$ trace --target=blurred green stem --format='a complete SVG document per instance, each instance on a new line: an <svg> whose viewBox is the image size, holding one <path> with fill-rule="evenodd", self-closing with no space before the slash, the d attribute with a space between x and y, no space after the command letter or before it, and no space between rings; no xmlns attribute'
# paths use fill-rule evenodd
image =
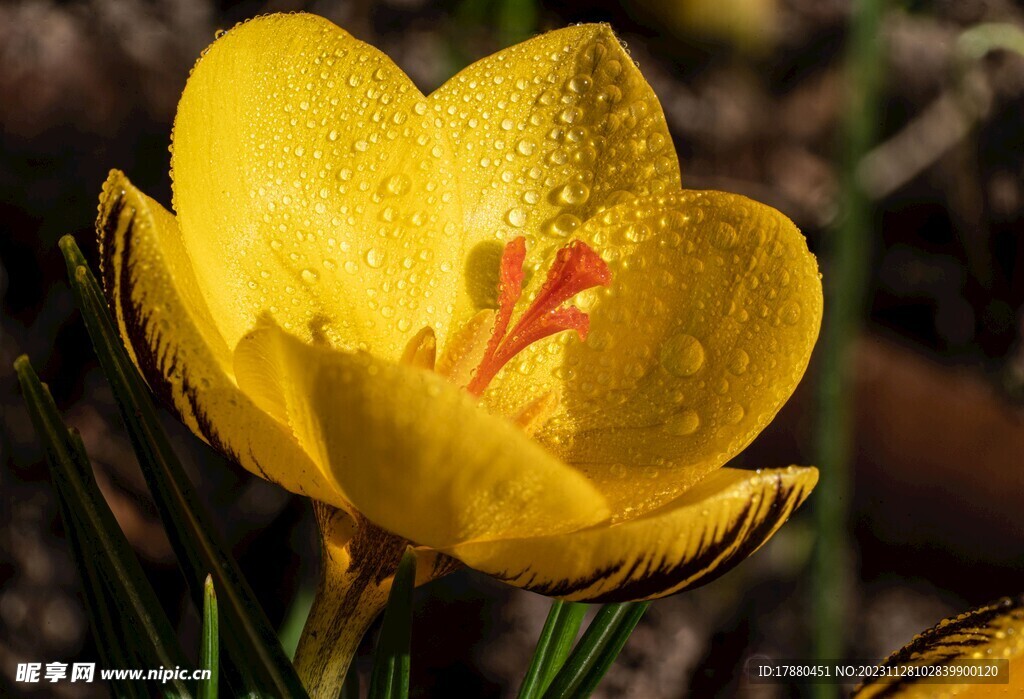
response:
<svg viewBox="0 0 1024 699"><path fill-rule="evenodd" d="M498 0L497 14L498 38L501 45L507 47L526 40L536 31L537 21L537 8L534 0Z"/></svg>
<svg viewBox="0 0 1024 699"><path fill-rule="evenodd" d="M818 397L817 462L821 468L821 480L814 500L818 539L813 566L814 614L813 655L819 659L838 659L844 657L847 587L850 578L847 539L850 459L852 426L851 417L850 353L862 320L873 221L869 202L857 175L858 163L876 140L882 61L880 27L885 5L884 0L864 0L853 4L852 24L846 60L847 100L844 107L845 121L842 128L840 215L830 237L826 301L821 348L821 372ZM816 697L837 697L838 685L814 685Z"/></svg>

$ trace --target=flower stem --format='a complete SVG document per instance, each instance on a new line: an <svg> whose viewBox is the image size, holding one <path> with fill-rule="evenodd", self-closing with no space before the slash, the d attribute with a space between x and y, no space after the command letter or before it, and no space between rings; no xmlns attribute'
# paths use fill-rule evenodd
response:
<svg viewBox="0 0 1024 699"><path fill-rule="evenodd" d="M295 667L311 699L335 699L340 695L350 664L367 629L386 604L394 574L409 542L383 530L361 517L354 519L346 513L321 503L313 502L322 540L322 568L319 586L296 652Z"/></svg>
<svg viewBox="0 0 1024 699"><path fill-rule="evenodd" d="M874 223L871 206L859 177L860 160L875 142L883 64L880 27L886 4L886 0L866 0L855 4L845 66L849 101L846 106L841 158L841 211L830 242L825 315L822 331L820 379L818 389L817 462L821 468L821 478L815 496L815 511L818 536L813 565L814 625L812 656L820 661L844 658L848 587L850 577L847 532L849 521L850 464L852 444L850 354L864 315L866 281ZM821 699L838 696L838 685L813 685L813 695Z"/></svg>

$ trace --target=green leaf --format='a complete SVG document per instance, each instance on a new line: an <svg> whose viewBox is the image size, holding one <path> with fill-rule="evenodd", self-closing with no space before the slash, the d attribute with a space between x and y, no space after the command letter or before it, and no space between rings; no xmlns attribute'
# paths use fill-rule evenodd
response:
<svg viewBox="0 0 1024 699"><path fill-rule="evenodd" d="M589 697L616 659L636 626L649 606L647 602L642 603L633 603L619 623L608 642L604 645L593 664L587 672L577 688L577 697Z"/></svg>
<svg viewBox="0 0 1024 699"><path fill-rule="evenodd" d="M611 665L650 603L646 601L603 605L561 670L557 674L544 695L544 699L582 699L590 694Z"/></svg>
<svg viewBox="0 0 1024 699"><path fill-rule="evenodd" d="M314 588L304 586L299 589L292 602L278 631L278 636L285 653L294 660L296 650L304 627L314 601Z"/></svg>
<svg viewBox="0 0 1024 699"><path fill-rule="evenodd" d="M409 692L410 648L412 613L412 598L415 580L416 558L411 549L407 549L400 562L392 584L375 652L369 690L369 699L405 699Z"/></svg>
<svg viewBox="0 0 1024 699"><path fill-rule="evenodd" d="M200 682L198 689L198 699L217 699L218 693L219 630L217 602L216 594L212 576L208 575L205 582L204 591L203 620L200 659L200 667L210 671L210 678L205 682Z"/></svg>
<svg viewBox="0 0 1024 699"><path fill-rule="evenodd" d="M86 611L101 661L105 667L116 668L139 667L143 664L134 650L141 644L125 642L127 637L114 608L115 601L107 590L98 567L99 553L94 551L82 534L85 528L76 523L67 492L57 484L57 479L53 479L56 498L65 527L66 536L76 568L80 576ZM116 699L145 699L146 695L138 683L125 680L110 680L111 692ZM78 435L72 430L71 435L75 439Z"/></svg>
<svg viewBox="0 0 1024 699"><path fill-rule="evenodd" d="M72 289L80 308L100 363L113 389L141 466L197 608L202 608L205 577L211 575L217 587L221 637L228 655L224 670L230 684L244 687L251 692L280 699L307 697L303 686L249 585L215 529L211 518L202 504L176 456L161 426L148 389L131 361L113 324L101 289L72 237L66 235L60 242L68 268Z"/></svg>
<svg viewBox="0 0 1024 699"><path fill-rule="evenodd" d="M552 604L540 636L529 668L523 681L518 695L518 699L533 699L542 695L567 657L578 632L588 605L583 603L564 602L556 599Z"/></svg>
<svg viewBox="0 0 1024 699"><path fill-rule="evenodd" d="M189 663L179 644L174 631L130 546L92 476L91 465L78 435L67 429L46 387L40 382L27 357L21 356L14 365L33 424L45 448L52 478L57 490L66 529L71 535L73 550L92 560L83 570L83 581L93 599L102 596L96 588L102 588L113 605L100 603L95 612L98 634L115 635L108 649L116 653L119 645L135 650L139 662L119 667L139 666L153 668L187 667ZM181 681L175 679L160 685L160 693L169 698L192 697L191 689ZM126 690L125 696L135 696L135 691Z"/></svg>

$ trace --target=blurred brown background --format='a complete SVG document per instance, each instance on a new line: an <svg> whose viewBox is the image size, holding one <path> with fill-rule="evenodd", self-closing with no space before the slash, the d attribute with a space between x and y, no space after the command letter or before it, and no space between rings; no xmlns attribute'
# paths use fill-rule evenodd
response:
<svg viewBox="0 0 1024 699"><path fill-rule="evenodd" d="M144 190L169 204L168 141L175 105L192 62L220 29L259 13L303 9L324 15L390 54L427 92L465 64L539 30L582 21L611 21L663 102L688 186L741 192L775 206L795 220L816 252L826 248L837 210L839 126L844 115L842 62L853 0L681 0L530 2L400 0L343 2L81 1L9 0L0 5L0 411L0 696L27 696L32 686L13 682L17 662L96 660L44 462L9 368L17 354L28 353L70 422L81 429L108 499L185 637L195 639L197 624L109 393L70 297L56 240L70 231L94 260L92 225L100 185L110 167L122 168ZM1020 340L1024 295L1024 57L998 50L964 68L957 60L957 36L984 21L1024 27L1024 10L1008 0L909 1L889 7L881 38L885 74L879 144L861 164L861 180L871 195L871 227L861 242L870 249L869 316L855 355L856 450L849 530L852 541L847 652L853 658L879 658L942 617L1006 594L1024 593L1024 412L1024 346ZM807 658L810 585L806 569L816 530L806 510L750 561L708 587L654 605L598 693L603 697L790 696L801 688L742 685L739 668L753 654ZM506 697L514 693L546 611L547 601L463 572L421 590L414 632L413 686L416 696ZM230 466L168 419L181 451L273 620L284 624L298 594L300 607L316 574L315 538L308 504ZM814 365L797 396L740 462L750 468L812 461ZM103 686L36 685L36 696L105 696ZM496 24L497 5L515 10Z"/></svg>

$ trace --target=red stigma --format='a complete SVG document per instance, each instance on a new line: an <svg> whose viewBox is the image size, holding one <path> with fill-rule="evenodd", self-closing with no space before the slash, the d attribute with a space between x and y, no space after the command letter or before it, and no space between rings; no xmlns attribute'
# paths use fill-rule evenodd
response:
<svg viewBox="0 0 1024 699"><path fill-rule="evenodd" d="M517 237L506 245L501 259L498 290L498 307L494 330L484 355L467 388L473 395L481 395L498 371L521 351L534 342L564 330L575 330L581 340L585 340L589 330L589 316L577 308L562 305L580 292L598 286L607 286L611 280L611 273L607 265L596 252L585 243L577 240L559 250L537 297L512 329L508 331L514 306L522 295L523 265L526 250L524 237Z"/></svg>

